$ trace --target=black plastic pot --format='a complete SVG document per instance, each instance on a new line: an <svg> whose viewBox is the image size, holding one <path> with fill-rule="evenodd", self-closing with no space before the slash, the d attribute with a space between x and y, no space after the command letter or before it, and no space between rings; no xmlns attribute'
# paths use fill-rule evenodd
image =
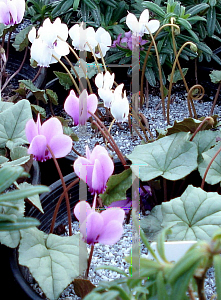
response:
<svg viewBox="0 0 221 300"><path fill-rule="evenodd" d="M36 218L41 222L39 229L49 234L51 222L54 210L58 200L63 191L61 180L59 180L49 186L50 192L41 195L41 203L44 211L44 215L34 207L29 211L28 216ZM29 283L25 278L27 273L27 269L19 265L18 260L18 254L17 249L12 249L10 256L10 265L15 279L21 290L26 298L23 298L23 300L29 299L36 300L40 300L44 299L39 296L31 287ZM73 209L76 204L79 200L79 194L86 194L88 202L92 202L92 197L85 185L84 186L77 184L69 190L69 196L72 215L72 220L75 220L73 213ZM63 230L64 226L68 223L67 219L67 215L66 206L65 200L63 200L60 207L57 217L55 225L55 233L59 234L58 233ZM65 182L67 186L77 178L74 172L64 177ZM118 160L115 164L115 174L122 172L124 169L121 163Z"/></svg>

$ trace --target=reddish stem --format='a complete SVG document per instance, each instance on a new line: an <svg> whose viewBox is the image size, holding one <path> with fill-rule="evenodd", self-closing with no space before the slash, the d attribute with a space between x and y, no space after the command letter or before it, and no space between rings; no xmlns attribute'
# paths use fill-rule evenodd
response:
<svg viewBox="0 0 221 300"><path fill-rule="evenodd" d="M204 174L204 176L202 180L201 187L202 190L204 187L206 177L209 170L213 162L218 155L221 151L221 146L219 149L215 154L208 165Z"/></svg>
<svg viewBox="0 0 221 300"><path fill-rule="evenodd" d="M89 257L88 262L87 271L86 269L85 277L88 278L89 271L91 263L93 253L94 249L94 245L92 245L91 248Z"/></svg>
<svg viewBox="0 0 221 300"><path fill-rule="evenodd" d="M69 237L70 236L72 235L71 216L70 204L68 194L66 189L66 185L60 168L56 158L55 157L53 152L50 146L48 144L47 147L52 156L54 162L58 172L60 178L62 183L62 186L63 188L66 201L67 212L68 216L69 233Z"/></svg>

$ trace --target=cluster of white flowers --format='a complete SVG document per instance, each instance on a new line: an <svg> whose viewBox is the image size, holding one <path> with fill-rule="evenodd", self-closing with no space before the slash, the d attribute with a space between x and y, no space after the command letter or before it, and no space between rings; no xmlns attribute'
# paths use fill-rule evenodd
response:
<svg viewBox="0 0 221 300"><path fill-rule="evenodd" d="M98 93L100 97L104 102L104 106L108 108L110 108L110 110L114 118L119 122L123 122L128 120L129 108L129 104L128 100L126 96L126 92L125 90L123 94L123 88L124 84L121 84L116 87L115 90L112 89L114 81L115 74L114 73L110 74L109 70L105 74L101 73L97 74L95 78L95 83L98 89Z"/></svg>
<svg viewBox="0 0 221 300"><path fill-rule="evenodd" d="M67 24L62 23L59 17L52 24L49 18L47 18L37 32L35 27L33 27L28 36L29 40L32 44L31 49L31 58L37 62L38 66L49 67L50 64L54 63L63 56L69 54L69 46L67 42L68 33L72 40L72 44L76 50L87 51L93 51L98 58L101 58L100 53L96 48L99 44L101 51L104 57L111 44L111 36L106 30L101 27L95 32L94 28L90 27L86 29L83 28L83 24L76 24L68 30Z"/></svg>

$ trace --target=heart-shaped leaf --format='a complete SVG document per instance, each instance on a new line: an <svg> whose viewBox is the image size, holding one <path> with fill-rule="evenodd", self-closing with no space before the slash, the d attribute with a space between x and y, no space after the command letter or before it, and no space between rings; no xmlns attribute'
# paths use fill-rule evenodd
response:
<svg viewBox="0 0 221 300"><path fill-rule="evenodd" d="M216 230L221 227L221 197L218 193L212 192L206 192L200 188L193 187L192 185L189 185L185 191L181 196L170 201L162 204L163 221L162 226L165 227L170 227L172 230L172 234L168 236L170 240L206 240L210 239Z"/></svg>
<svg viewBox="0 0 221 300"><path fill-rule="evenodd" d="M210 167L205 180L208 183L212 185L219 183L221 180L221 151L216 157L211 166ZM210 149L202 154L203 159L201 163L199 165L198 169L201 176L203 178L207 167L211 160L219 149L220 149L221 145L220 141L214 148Z"/></svg>
<svg viewBox="0 0 221 300"><path fill-rule="evenodd" d="M87 259L79 261L79 252L82 255L83 248L79 248L79 235L67 237L58 236L53 234L46 234L36 228L30 228L21 232L22 237L19 249L19 263L24 266L28 267L33 276L39 284L48 299L53 300L58 299L61 292L79 275L79 268L87 269L86 268ZM87 253L85 251L85 258L87 257Z"/></svg>
<svg viewBox="0 0 221 300"><path fill-rule="evenodd" d="M112 175L109 179L107 183L107 187L104 193L99 195L102 199L104 205L110 205L112 202L121 200L126 199L126 193L127 189L129 189L132 184L132 174L131 169L126 169L128 170L124 170L121 174Z"/></svg>
<svg viewBox="0 0 221 300"><path fill-rule="evenodd" d="M4 191L6 189L16 180L20 177L23 172L24 169L21 167L20 166L15 168L15 167L10 166L6 166L0 169L0 193Z"/></svg>
<svg viewBox="0 0 221 300"><path fill-rule="evenodd" d="M67 73L57 72L59 71L54 71L54 73L59 80L59 83L64 86L65 89L68 90L70 89L73 84L72 80L71 79Z"/></svg>
<svg viewBox="0 0 221 300"><path fill-rule="evenodd" d="M30 25L28 26L20 31L20 32L16 34L14 43L13 44L14 48L18 51L22 51L28 46L29 42L28 38L28 34L33 27L34 26Z"/></svg>
<svg viewBox="0 0 221 300"><path fill-rule="evenodd" d="M160 232L163 228L161 225L163 220L162 211L162 205L157 205L151 210L150 214L145 217L140 221L140 225L143 230L150 241L154 241L156 238L156 237Z"/></svg>
<svg viewBox="0 0 221 300"><path fill-rule="evenodd" d="M32 118L32 115L30 106L30 102L27 100L23 99L17 103L0 113L0 148L3 148L7 145L11 149L16 145L20 145L26 143L27 143L25 132L25 127L28 120Z"/></svg>
<svg viewBox="0 0 221 300"><path fill-rule="evenodd" d="M136 147L133 151L128 157L133 163L131 167L136 176L140 178L143 181L148 181L160 176L164 177L165 179L172 180L178 180L186 176L194 170L197 166L197 158L198 154L196 145L190 141L189 143L190 133L180 132L162 138L151 143L144 145L140 145Z"/></svg>

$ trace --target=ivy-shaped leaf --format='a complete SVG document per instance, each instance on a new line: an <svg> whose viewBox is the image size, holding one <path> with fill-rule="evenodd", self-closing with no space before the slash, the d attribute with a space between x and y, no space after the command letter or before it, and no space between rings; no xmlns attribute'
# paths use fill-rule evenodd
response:
<svg viewBox="0 0 221 300"><path fill-rule="evenodd" d="M160 176L166 179L171 180L178 180L183 178L192 172L193 170L197 168L197 158L198 154L196 145L190 141L189 143L190 133L180 132L172 135L167 136L148 144L144 145L140 145L136 147L133 151L128 157L132 162L131 168L134 173L138 177L143 181L148 181Z"/></svg>
<svg viewBox="0 0 221 300"><path fill-rule="evenodd" d="M67 73L57 72L59 71L54 71L54 73L59 80L59 83L67 90L69 90L73 84L72 80L71 79Z"/></svg>
<svg viewBox="0 0 221 300"><path fill-rule="evenodd" d="M20 31L16 34L14 43L12 44L14 48L18 51L22 51L29 45L28 34L33 27L33 25L30 25Z"/></svg>
<svg viewBox="0 0 221 300"><path fill-rule="evenodd" d="M48 235L44 233L36 228L30 228L32 229L23 230L21 234L22 236L19 249L19 263L24 266L28 267L31 273L40 286L47 298L54 300L58 299L61 292L79 275L79 268L86 269L87 263L87 253L83 248L79 248L79 235L64 237L51 234ZM79 252L81 254L81 261L79 261ZM85 260L82 259L85 256Z"/></svg>

